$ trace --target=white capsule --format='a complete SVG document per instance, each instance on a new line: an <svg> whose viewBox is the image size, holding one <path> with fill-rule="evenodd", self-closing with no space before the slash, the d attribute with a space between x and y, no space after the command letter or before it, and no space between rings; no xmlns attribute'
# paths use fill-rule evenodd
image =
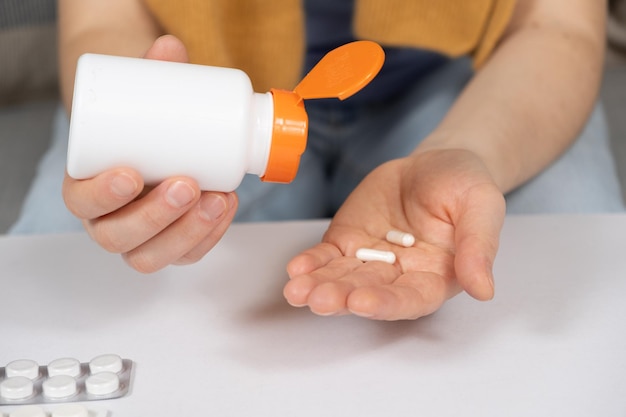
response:
<svg viewBox="0 0 626 417"><path fill-rule="evenodd" d="M386 240L391 243L399 245L406 247L411 247L415 242L415 238L412 234L405 232L394 230L390 230L386 235Z"/></svg>
<svg viewBox="0 0 626 417"><path fill-rule="evenodd" d="M384 251L366 248L361 248L356 251L356 256L359 260L364 261L379 261L386 262L390 264L395 263L396 257L394 253L390 251Z"/></svg>

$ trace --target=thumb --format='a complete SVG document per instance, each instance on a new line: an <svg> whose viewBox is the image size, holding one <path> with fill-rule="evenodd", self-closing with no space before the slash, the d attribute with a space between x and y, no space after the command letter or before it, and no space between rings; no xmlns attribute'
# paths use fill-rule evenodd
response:
<svg viewBox="0 0 626 417"><path fill-rule="evenodd" d="M468 203L456 227L456 240L455 269L458 282L467 293L478 300L488 300L494 297L493 267L499 244L499 238L505 215L505 205L504 198L501 193L488 192Z"/></svg>
<svg viewBox="0 0 626 417"><path fill-rule="evenodd" d="M152 46L148 49L144 55L144 58L149 59L158 60L188 63L189 59L186 48L180 39L172 35L163 35L155 40Z"/></svg>

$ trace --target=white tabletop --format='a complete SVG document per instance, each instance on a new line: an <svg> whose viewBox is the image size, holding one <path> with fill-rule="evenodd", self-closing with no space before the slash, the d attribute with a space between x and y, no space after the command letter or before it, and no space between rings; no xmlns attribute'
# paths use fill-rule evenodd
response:
<svg viewBox="0 0 626 417"><path fill-rule="evenodd" d="M97 402L114 417L165 416L516 416L626 416L626 215L593 216L507 217L496 267L496 299L483 304L460 294L431 317L405 322L376 322L354 317L317 317L305 309L292 308L282 298L286 262L292 255L318 241L327 223L322 221L234 225L222 241L201 263L187 267L171 267L150 276L133 272L117 256L103 252L83 234L31 237L0 237L0 367L13 359L28 358L43 363L68 355L84 362L101 353L116 353L136 363L131 393L126 398Z"/></svg>

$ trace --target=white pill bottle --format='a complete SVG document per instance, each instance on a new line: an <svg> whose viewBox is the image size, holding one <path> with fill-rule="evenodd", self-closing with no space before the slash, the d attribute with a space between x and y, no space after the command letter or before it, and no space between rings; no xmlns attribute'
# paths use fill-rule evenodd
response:
<svg viewBox="0 0 626 417"><path fill-rule="evenodd" d="M124 166L136 169L148 184L155 184L169 177L181 175L194 178L203 190L234 191L247 173L257 175L264 181L288 183L294 179L307 142L308 120L304 105L305 98L337 97L343 99L358 91L376 75L384 59L382 49L374 42L360 41L337 48L326 55L293 91L271 89L268 93L254 93L250 78L242 71L237 69L94 54L81 55L77 66L71 115L67 162L68 175L77 179L90 178L108 169Z"/></svg>

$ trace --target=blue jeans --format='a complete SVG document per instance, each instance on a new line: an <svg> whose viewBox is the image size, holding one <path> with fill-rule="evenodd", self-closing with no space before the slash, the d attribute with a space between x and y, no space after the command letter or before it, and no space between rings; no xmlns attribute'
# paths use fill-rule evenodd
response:
<svg viewBox="0 0 626 417"><path fill-rule="evenodd" d="M409 154L439 123L471 77L472 71L468 60L460 59L449 63L407 90L405 94L391 102L372 106L349 106L340 109L327 102L309 101L306 106L310 121L309 137L306 151L303 155L297 177L290 185L263 183L255 176L247 176L237 191L241 202L235 221L258 221L300 219L330 217L364 176L383 162ZM583 213L624 211L624 205L609 142L606 124L601 106L598 104L578 140L550 167L522 186L507 195L507 213ZM46 233L79 230L83 227L66 209L61 197L61 188L64 172L68 132L67 116L60 110L56 120L51 147L40 163L39 170L28 195L20 218L9 232L14 233Z"/></svg>

